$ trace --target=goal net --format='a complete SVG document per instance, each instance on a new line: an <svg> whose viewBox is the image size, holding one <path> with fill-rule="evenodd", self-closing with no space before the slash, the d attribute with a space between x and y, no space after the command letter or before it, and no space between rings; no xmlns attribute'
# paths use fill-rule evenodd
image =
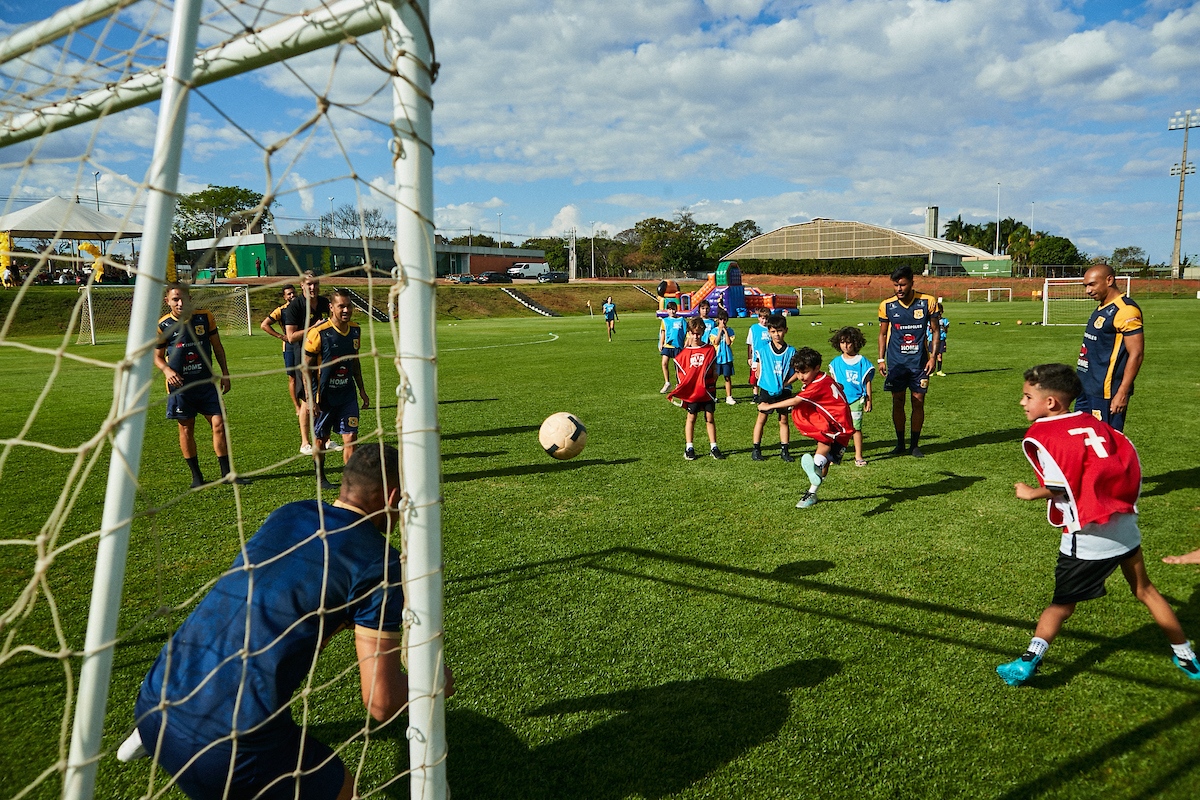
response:
<svg viewBox="0 0 1200 800"><path fill-rule="evenodd" d="M806 306L823 308L824 305L825 293L823 288L796 288L794 291L798 299L798 306L801 310Z"/></svg>
<svg viewBox="0 0 1200 800"><path fill-rule="evenodd" d="M128 336L135 288L126 286L105 287L88 284L81 288L82 304L79 316L79 331L76 344L95 344L109 342L124 342ZM211 311L216 318L222 335L252 335L250 297L246 286L190 286L190 294L195 306ZM159 317L168 314L168 309L164 301L160 306Z"/></svg>
<svg viewBox="0 0 1200 800"><path fill-rule="evenodd" d="M984 301L988 302L999 301L1011 302L1012 298L1012 290L1008 287L992 287L988 288L969 288L967 291L967 303Z"/></svg>
<svg viewBox="0 0 1200 800"><path fill-rule="evenodd" d="M6 694L7 739L0 757L0 797L173 797L180 772L203 773L221 788L255 735L271 738L293 721L316 762L282 758L277 779L298 794L305 770L345 768L359 796L446 797L440 473L436 380L431 88L436 69L426 0L85 0L73 6L23 4L20 13L46 15L0 38L0 268L17 286L0 295L0 356L6 368L6 412L0 416L0 504L6 515L0 557L0 685L23 688ZM304 452L321 437L377 454L399 451L398 508L380 508L381 539L360 556L373 579L348 584L344 561L311 556L345 535L336 487L367 479L343 472L345 451ZM277 314L286 284L301 292L304 272L337 310L349 296L360 337L355 350L328 351L320 334L310 338L328 368L299 375L285 366L280 335L301 346L316 317ZM210 686L212 703L236 703L238 727L203 733L219 761L172 762L163 754L198 686ZM334 431L316 430L318 408L295 400L294 381L332 379L348 365L358 412L341 407ZM269 575L288 575L302 562L318 572L295 584L310 590L282 631L259 622L274 605ZM175 633L212 596L246 598L226 623L188 641ZM311 509L313 522L289 526L297 541L266 550L256 532L280 508ZM165 298L192 276L218 279L192 283L184 309L159 340ZM241 716L278 677L281 704L252 719ZM166 687L139 701L139 689L155 662L167 665ZM118 761L136 750L132 733L149 720L163 732L141 742L148 757ZM218 656L206 663L187 642L200 640ZM301 652L278 670L263 665L286 652ZM330 620L358 625L356 636Z"/></svg>
<svg viewBox="0 0 1200 800"><path fill-rule="evenodd" d="M1095 301L1089 298L1084 290L1082 278L1047 278L1044 282L1042 294L1043 311L1042 324L1047 325L1085 325L1096 305ZM1116 281L1117 288L1126 296L1130 295L1131 282L1129 276L1117 276Z"/></svg>

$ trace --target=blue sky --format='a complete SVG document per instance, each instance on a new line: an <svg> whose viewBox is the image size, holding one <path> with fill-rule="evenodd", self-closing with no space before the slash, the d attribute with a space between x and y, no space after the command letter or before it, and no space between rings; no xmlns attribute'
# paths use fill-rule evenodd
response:
<svg viewBox="0 0 1200 800"><path fill-rule="evenodd" d="M993 220L999 186L1001 213L1071 238L1088 253L1108 253L1117 246L1141 245L1156 262L1170 259L1178 184L1168 173L1180 156L1182 133L1167 131L1167 118L1178 109L1200 107L1200 3L1062 2L1058 0L822 0L800 3L759 0L606 0L511 0L503 4L433 0L431 16L440 72L435 88L435 218L441 232L496 231L499 212L506 238L598 229L614 233L645 217L689 210L699 221L723 224L752 217L765 229L819 217L854 219L921 232L925 205L939 205L942 219ZM235 182L261 190L267 181L260 142L283 141L313 108L313 89L331 85L334 96L359 98L378 116L387 111L372 93L380 74L343 53L336 70L325 52L205 91L222 112L194 102L184 187ZM281 229L352 199L351 169L361 177L360 189L387 174L386 132L346 113L340 124L348 156L322 125L282 179L283 158L273 160L271 176L282 190ZM105 202L121 203L145 158L147 114L137 136L103 142L101 189ZM10 25L26 21L39 3L0 3L0 18ZM1184 252L1200 252L1200 211L1188 211L1184 231ZM66 191L93 192L91 162L68 175ZM49 175L15 192L51 191L55 181ZM1188 209L1200 208L1200 184L1193 183Z"/></svg>

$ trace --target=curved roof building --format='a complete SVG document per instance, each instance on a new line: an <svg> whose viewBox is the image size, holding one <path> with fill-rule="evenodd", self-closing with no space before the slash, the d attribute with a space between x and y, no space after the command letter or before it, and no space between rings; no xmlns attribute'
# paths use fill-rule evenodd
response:
<svg viewBox="0 0 1200 800"><path fill-rule="evenodd" d="M815 219L810 222L786 226L751 239L727 255L725 259L826 259L922 256L932 265L960 266L963 259L994 258L986 251L964 244L859 222Z"/></svg>

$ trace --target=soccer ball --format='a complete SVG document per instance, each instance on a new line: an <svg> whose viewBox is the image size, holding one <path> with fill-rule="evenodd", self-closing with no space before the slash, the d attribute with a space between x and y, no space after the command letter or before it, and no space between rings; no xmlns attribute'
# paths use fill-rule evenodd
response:
<svg viewBox="0 0 1200 800"><path fill-rule="evenodd" d="M549 456L559 460L571 459L583 451L587 437L586 427L575 415L565 412L558 412L547 418L541 426L539 433L539 442Z"/></svg>
<svg viewBox="0 0 1200 800"><path fill-rule="evenodd" d="M1022 320L1017 320L1016 323L1019 326L1023 324Z"/></svg>

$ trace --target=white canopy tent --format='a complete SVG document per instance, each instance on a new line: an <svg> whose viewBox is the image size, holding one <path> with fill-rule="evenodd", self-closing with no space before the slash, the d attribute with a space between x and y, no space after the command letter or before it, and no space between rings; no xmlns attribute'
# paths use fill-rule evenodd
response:
<svg viewBox="0 0 1200 800"><path fill-rule="evenodd" d="M114 241L124 239L141 238L143 226L130 220L111 216L79 203L74 202L55 196L29 207L0 217L0 231L9 232L13 238Z"/></svg>

